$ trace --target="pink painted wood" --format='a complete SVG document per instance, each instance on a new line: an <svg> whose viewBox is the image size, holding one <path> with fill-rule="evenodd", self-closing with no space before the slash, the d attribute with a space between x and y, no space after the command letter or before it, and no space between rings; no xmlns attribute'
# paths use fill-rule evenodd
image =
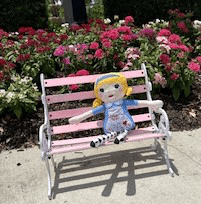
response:
<svg viewBox="0 0 201 204"><path fill-rule="evenodd" d="M99 136L86 137L82 138L76 138L64 140L60 140L52 141L52 147L55 147L67 145L72 145L77 144L90 142L91 141L101 135L97 135ZM151 132L152 132L156 129L152 126L149 127L143 128L142 128L135 130L130 131L129 135L136 135L143 134Z"/></svg>
<svg viewBox="0 0 201 204"><path fill-rule="evenodd" d="M44 86L47 87L52 87L68 85L75 84L93 83L94 83L98 76L101 76L99 75L88 75L86 76L68 77L61 78L47 79L44 80ZM144 77L144 71L140 70L134 70L136 71L132 71L122 72L122 73L127 79L131 78L135 78Z"/></svg>
<svg viewBox="0 0 201 204"><path fill-rule="evenodd" d="M94 92L92 91L84 91L82 92L66 94L52 95L50 95L46 96L46 100L48 104L58 103L68 101L82 100L87 99L91 99L95 98ZM132 86L133 90L133 94L141 93L145 93L147 90L147 86L145 85L138 85L136 86Z"/></svg>
<svg viewBox="0 0 201 204"><path fill-rule="evenodd" d="M73 132L77 132L81 131L95 129L104 127L103 126L103 121L101 120L97 121L87 122L77 124L69 125L55 126L51 127L51 133L52 135L66 133ZM135 122L136 123L146 121L150 121L151 119L151 115L148 113L144 114L143 114L132 116L132 117Z"/></svg>
<svg viewBox="0 0 201 204"><path fill-rule="evenodd" d="M74 152L82 150L91 149L89 141L88 143L84 143L76 145L64 147L62 148L52 148L52 149L49 153L49 155L61 154L62 153ZM126 138L125 142L140 141L148 139L159 138L165 137L164 136L164 135L160 133L146 133L148 134L136 135L131 135L129 134ZM99 147L101 148L103 146L111 145L114 143L110 141L108 142Z"/></svg>
<svg viewBox="0 0 201 204"><path fill-rule="evenodd" d="M83 114L84 113L92 109L92 107L84 107L82 108L72 109L64 110L54 111L50 111L48 117L49 115L49 120L61 119L73 117L77 115ZM136 109L140 109L138 108L140 107L132 106L128 106L128 110ZM141 106L140 108L144 108L148 106Z"/></svg>

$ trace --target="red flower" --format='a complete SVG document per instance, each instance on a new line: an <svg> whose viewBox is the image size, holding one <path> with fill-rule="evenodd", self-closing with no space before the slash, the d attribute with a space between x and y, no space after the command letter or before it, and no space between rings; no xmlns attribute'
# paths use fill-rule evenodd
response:
<svg viewBox="0 0 201 204"><path fill-rule="evenodd" d="M172 43L181 44L182 43L179 35L173 34L170 35L168 40Z"/></svg>
<svg viewBox="0 0 201 204"><path fill-rule="evenodd" d="M122 39L126 41L130 41L132 39L130 35L122 35Z"/></svg>
<svg viewBox="0 0 201 204"><path fill-rule="evenodd" d="M63 63L67 65L71 64L70 61L70 59L68 58L64 58L62 61Z"/></svg>
<svg viewBox="0 0 201 204"><path fill-rule="evenodd" d="M69 74L68 77L75 77L77 75L73 73L71 74Z"/></svg>
<svg viewBox="0 0 201 204"><path fill-rule="evenodd" d="M200 65L192 61L190 63L189 61L188 67L191 71L195 72L199 72L200 70Z"/></svg>
<svg viewBox="0 0 201 204"><path fill-rule="evenodd" d="M173 73L170 78L172 80L176 80L181 76L179 74L175 73Z"/></svg>
<svg viewBox="0 0 201 204"><path fill-rule="evenodd" d="M169 61L171 61L169 56L166 54L161 54L159 58L160 58L161 62L166 65L167 64L171 62Z"/></svg>
<svg viewBox="0 0 201 204"><path fill-rule="evenodd" d="M201 63L201 56L197 56L196 60L197 60L200 65Z"/></svg>
<svg viewBox="0 0 201 204"><path fill-rule="evenodd" d="M1 81L4 77L4 75L3 71L0 71L0 79Z"/></svg>
<svg viewBox="0 0 201 204"><path fill-rule="evenodd" d="M102 59L103 57L103 50L101 49L97 49L94 56L95 58Z"/></svg>
<svg viewBox="0 0 201 204"><path fill-rule="evenodd" d="M74 85L70 85L69 88L71 91L75 91L79 89L79 86L76 84L72 84Z"/></svg>
<svg viewBox="0 0 201 204"><path fill-rule="evenodd" d="M158 34L158 36L166 36L167 37L171 35L171 32L167 29L161 29Z"/></svg>
<svg viewBox="0 0 201 204"><path fill-rule="evenodd" d="M81 28L78 24L74 23L70 26L70 29L73 31L77 31Z"/></svg>
<svg viewBox="0 0 201 204"><path fill-rule="evenodd" d="M188 33L189 32L188 28L187 28L185 23L182 21L183 22L179 22L178 21L177 26L182 32Z"/></svg>
<svg viewBox="0 0 201 204"><path fill-rule="evenodd" d="M83 69L81 70L79 70L76 74L76 76L84 76L89 75L89 72L87 70Z"/></svg>
<svg viewBox="0 0 201 204"><path fill-rule="evenodd" d="M135 22L134 21L134 18L132 16L128 16L126 17L125 18L125 22L126 24L131 23Z"/></svg>
<svg viewBox="0 0 201 204"><path fill-rule="evenodd" d="M146 28L142 29L139 33L140 36L146 37L150 38L150 39L154 37L154 33L155 34L153 29L149 28Z"/></svg>
<svg viewBox="0 0 201 204"><path fill-rule="evenodd" d="M0 59L0 67L6 64L7 63L5 59L1 58L3 59Z"/></svg>
<svg viewBox="0 0 201 204"><path fill-rule="evenodd" d="M107 48L111 48L111 44L110 40L106 39L103 39L102 42L103 47Z"/></svg>
<svg viewBox="0 0 201 204"><path fill-rule="evenodd" d="M61 40L67 40L68 39L68 35L64 34L62 34L59 36Z"/></svg>
<svg viewBox="0 0 201 204"><path fill-rule="evenodd" d="M17 57L16 61L19 62L25 61L29 59L30 58L30 54L21 54Z"/></svg>
<svg viewBox="0 0 201 204"><path fill-rule="evenodd" d="M96 49L94 50L98 49L99 45L97 42L92 42L89 47L91 49Z"/></svg>

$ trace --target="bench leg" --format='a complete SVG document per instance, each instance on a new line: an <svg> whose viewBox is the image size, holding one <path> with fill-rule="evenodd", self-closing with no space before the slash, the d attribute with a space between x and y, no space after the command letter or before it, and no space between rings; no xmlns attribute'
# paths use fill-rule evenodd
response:
<svg viewBox="0 0 201 204"><path fill-rule="evenodd" d="M54 160L53 156L51 156L51 160L54 168L55 173L56 171L56 162Z"/></svg>
<svg viewBox="0 0 201 204"><path fill-rule="evenodd" d="M163 152L164 150L164 155L166 162L167 166L170 176L172 176L173 178L174 174L174 173L171 167L168 155L167 146L167 139L165 139L164 143L164 147Z"/></svg>
<svg viewBox="0 0 201 204"><path fill-rule="evenodd" d="M45 159L48 175L48 199L51 200L52 198L52 189L51 176L49 163L48 158L47 156Z"/></svg>

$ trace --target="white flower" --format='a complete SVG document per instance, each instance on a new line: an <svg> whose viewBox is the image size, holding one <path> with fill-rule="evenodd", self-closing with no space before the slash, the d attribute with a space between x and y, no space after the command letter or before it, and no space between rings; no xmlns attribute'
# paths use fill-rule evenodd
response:
<svg viewBox="0 0 201 204"><path fill-rule="evenodd" d="M119 20L119 22L121 25L125 24L125 20Z"/></svg>
<svg viewBox="0 0 201 204"><path fill-rule="evenodd" d="M38 91L38 88L36 84L34 82L33 86L32 86L35 91Z"/></svg>
<svg viewBox="0 0 201 204"><path fill-rule="evenodd" d="M112 21L108 18L106 19L104 19L104 23L107 24L108 24Z"/></svg>
<svg viewBox="0 0 201 204"><path fill-rule="evenodd" d="M118 15L114 15L114 20L118 20L119 18L119 16Z"/></svg>
<svg viewBox="0 0 201 204"><path fill-rule="evenodd" d="M69 23L65 23L60 25L63 27L64 27L68 28L69 27Z"/></svg>
<svg viewBox="0 0 201 204"><path fill-rule="evenodd" d="M1 97L5 96L6 92L4 89L0 89L0 95Z"/></svg>
<svg viewBox="0 0 201 204"><path fill-rule="evenodd" d="M18 94L19 99L24 99L25 97L26 96L20 93L19 96Z"/></svg>
<svg viewBox="0 0 201 204"><path fill-rule="evenodd" d="M14 99L15 93L13 92L8 92L8 94L6 96L8 104L10 102L13 97Z"/></svg>
<svg viewBox="0 0 201 204"><path fill-rule="evenodd" d="M165 49L168 54L169 54L171 49L169 45L163 44L162 44L158 46L161 47L159 48Z"/></svg>
<svg viewBox="0 0 201 204"><path fill-rule="evenodd" d="M160 20L158 19L157 18L155 22L157 23L160 23Z"/></svg>

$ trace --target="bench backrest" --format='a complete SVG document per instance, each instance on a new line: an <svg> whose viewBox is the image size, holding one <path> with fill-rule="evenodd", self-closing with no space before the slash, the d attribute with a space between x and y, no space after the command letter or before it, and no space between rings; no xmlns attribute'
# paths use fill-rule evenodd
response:
<svg viewBox="0 0 201 204"><path fill-rule="evenodd" d="M83 113L93 108L92 106L88 107L79 107L71 109L64 110L60 110L48 111L48 106L52 104L60 103L65 102L73 103L73 101L76 101L88 99L94 99L95 97L93 90L89 91L82 91L78 92L61 94L51 95L46 95L46 88L52 88L56 87L77 84L81 84L94 83L96 79L99 75L93 75L70 77L58 78L48 79L44 79L44 75L41 73L42 96L42 100L44 105L45 111L45 122L49 130L49 134L53 135L58 134L74 132L102 128L103 126L102 120L98 120L89 122L83 122L77 125L71 125L69 124L57 126L50 126L50 121L66 118L69 118ZM148 79L145 65L142 63L141 70L137 70L121 72L128 79L145 78L145 84L132 86L133 88L133 94L142 93L147 93L147 99L151 101L151 97L150 93L151 89L151 85ZM144 113L146 114L134 115L133 116L135 123L146 121L151 121L151 113ZM129 109L136 109L136 107L129 107Z"/></svg>

